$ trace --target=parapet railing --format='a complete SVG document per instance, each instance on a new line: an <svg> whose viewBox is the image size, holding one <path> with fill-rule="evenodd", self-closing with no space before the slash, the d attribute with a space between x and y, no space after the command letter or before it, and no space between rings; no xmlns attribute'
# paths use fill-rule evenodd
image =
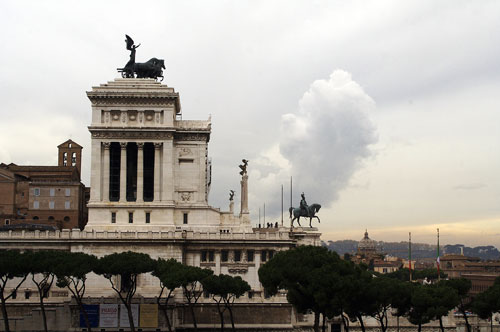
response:
<svg viewBox="0 0 500 332"><path fill-rule="evenodd" d="M218 231L203 231L181 230L157 231L87 231L85 230L81 231L77 229L69 230L42 231L38 230L31 231L29 230L12 230L0 232L0 240L49 240L54 239L69 240L90 239L88 240L99 239L132 239L156 239L161 240L165 239L192 240L291 240L289 229L283 228L275 232L255 231L250 233L240 232L235 233L231 232L227 233L221 233Z"/></svg>

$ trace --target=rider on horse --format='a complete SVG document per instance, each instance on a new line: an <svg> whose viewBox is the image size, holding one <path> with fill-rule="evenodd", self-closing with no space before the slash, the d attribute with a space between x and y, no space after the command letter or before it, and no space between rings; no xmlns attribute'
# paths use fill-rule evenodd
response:
<svg viewBox="0 0 500 332"><path fill-rule="evenodd" d="M305 198L305 194L303 193L302 192L301 197L302 198L300 202L301 215L305 216L309 216L309 212L308 205Z"/></svg>

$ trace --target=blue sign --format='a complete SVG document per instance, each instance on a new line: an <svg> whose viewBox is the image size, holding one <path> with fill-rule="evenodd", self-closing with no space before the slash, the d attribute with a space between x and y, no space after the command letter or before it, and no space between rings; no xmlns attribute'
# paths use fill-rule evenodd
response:
<svg viewBox="0 0 500 332"><path fill-rule="evenodd" d="M99 305L86 305L84 304L83 306L87 314L90 325L90 327L98 327L99 325ZM80 327L82 327L86 328L87 326L85 322L85 320L84 315L82 311L80 311Z"/></svg>

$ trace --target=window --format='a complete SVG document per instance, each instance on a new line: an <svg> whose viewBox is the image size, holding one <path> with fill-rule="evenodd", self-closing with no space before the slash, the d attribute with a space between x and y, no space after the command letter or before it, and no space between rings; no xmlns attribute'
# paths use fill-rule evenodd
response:
<svg viewBox="0 0 500 332"><path fill-rule="evenodd" d="M266 262L267 260L267 251L265 250L264 249L261 253L261 260L262 262Z"/></svg>
<svg viewBox="0 0 500 332"><path fill-rule="evenodd" d="M214 251L209 251L208 254L208 258L210 262L213 262L215 260L214 257Z"/></svg>
<svg viewBox="0 0 500 332"><path fill-rule="evenodd" d="M33 204L33 208L35 209L39 209L39 201L34 201Z"/></svg>
<svg viewBox="0 0 500 332"><path fill-rule="evenodd" d="M67 197L71 195L71 189L70 188L66 188L65 191L65 196L67 196Z"/></svg>
<svg viewBox="0 0 500 332"><path fill-rule="evenodd" d="M70 201L65 201L65 209L70 209L71 206Z"/></svg>
<svg viewBox="0 0 500 332"><path fill-rule="evenodd" d="M74 151L72 154L71 162L72 166L76 166L76 154Z"/></svg>
<svg viewBox="0 0 500 332"><path fill-rule="evenodd" d="M54 209L55 207L55 202L53 201L49 201L49 209Z"/></svg>
<svg viewBox="0 0 500 332"><path fill-rule="evenodd" d="M203 293L204 298L210 298L210 292L209 292L206 290L204 290Z"/></svg>
<svg viewBox="0 0 500 332"><path fill-rule="evenodd" d="M234 260L235 262L239 262L241 259L241 250L235 250L234 253Z"/></svg>
<svg viewBox="0 0 500 332"><path fill-rule="evenodd" d="M183 213L183 224L188 224L188 213Z"/></svg>
<svg viewBox="0 0 500 332"><path fill-rule="evenodd" d="M25 295L25 299L29 299L31 294L31 291L27 290L26 290L24 294Z"/></svg>
<svg viewBox="0 0 500 332"><path fill-rule="evenodd" d="M39 217L38 216L34 216L33 219L34 220L39 220Z"/></svg>
<svg viewBox="0 0 500 332"><path fill-rule="evenodd" d="M269 250L268 253L268 258L271 259L272 259L274 255L274 251L273 250Z"/></svg>
<svg viewBox="0 0 500 332"><path fill-rule="evenodd" d="M254 260L254 251L252 250L248 250L247 253L247 262L253 262Z"/></svg>
<svg viewBox="0 0 500 332"><path fill-rule="evenodd" d="M11 294L12 294L11 298L14 299L18 298L17 297L17 291L14 289Z"/></svg>
<svg viewBox="0 0 500 332"><path fill-rule="evenodd" d="M111 212L111 223L116 223L116 212Z"/></svg>
<svg viewBox="0 0 500 332"><path fill-rule="evenodd" d="M129 223L133 223L133 212L129 212Z"/></svg>
<svg viewBox="0 0 500 332"><path fill-rule="evenodd" d="M9 225L10 223L10 219L5 219L5 225Z"/></svg>
<svg viewBox="0 0 500 332"><path fill-rule="evenodd" d="M34 188L34 196L40 196L40 188Z"/></svg>
<svg viewBox="0 0 500 332"><path fill-rule="evenodd" d="M201 254L201 260L202 262L206 262L207 260L207 251L202 251Z"/></svg>
<svg viewBox="0 0 500 332"><path fill-rule="evenodd" d="M50 221L54 221L55 220L54 216L49 216L48 219Z"/></svg>
<svg viewBox="0 0 500 332"><path fill-rule="evenodd" d="M63 155L63 166L67 166L67 152L64 152Z"/></svg>
<svg viewBox="0 0 500 332"><path fill-rule="evenodd" d="M222 250L221 253L221 261L223 262L227 262L228 260L228 251L226 250Z"/></svg>
<svg viewBox="0 0 500 332"><path fill-rule="evenodd" d="M150 212L146 212L145 215L145 223L149 224L150 222L151 213Z"/></svg>
<svg viewBox="0 0 500 332"><path fill-rule="evenodd" d="M251 291L248 292L248 297L249 299L253 298L253 292Z"/></svg>
<svg viewBox="0 0 500 332"><path fill-rule="evenodd" d="M50 188L49 193L50 191L50 196L55 196L55 188Z"/></svg>
<svg viewBox="0 0 500 332"><path fill-rule="evenodd" d="M66 216L62 219L66 222L69 222L70 221L70 217L68 216Z"/></svg>

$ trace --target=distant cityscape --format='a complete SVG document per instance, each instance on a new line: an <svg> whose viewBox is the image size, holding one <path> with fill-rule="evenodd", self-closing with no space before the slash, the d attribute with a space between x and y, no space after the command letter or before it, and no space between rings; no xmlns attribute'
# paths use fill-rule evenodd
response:
<svg viewBox="0 0 500 332"><path fill-rule="evenodd" d="M500 260L500 251L495 247L491 245L470 247L460 244L454 244L452 245L440 245L440 251L441 255L452 254L462 254L466 256L477 257L483 260ZM388 255L408 259L408 242L392 242L376 241L378 251ZM330 250L336 252L341 256L347 253L350 254L355 254L357 251L358 245L360 241L352 240L340 240L334 241L328 240L321 243ZM437 249L437 245L434 245L422 243L412 243L412 259L436 258Z"/></svg>

